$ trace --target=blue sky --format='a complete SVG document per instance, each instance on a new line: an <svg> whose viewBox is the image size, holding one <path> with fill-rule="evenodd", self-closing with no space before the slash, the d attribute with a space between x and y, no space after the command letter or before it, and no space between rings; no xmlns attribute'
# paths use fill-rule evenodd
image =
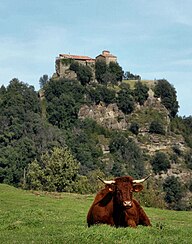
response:
<svg viewBox="0 0 192 244"><path fill-rule="evenodd" d="M39 78L44 74L53 75L55 68L55 59L59 53L68 53L80 55L86 55L94 58L96 56L106 49L118 57L118 61L125 71L140 75L144 79L160 79L165 78L175 87L180 107L179 115L184 116L192 115L192 100L191 96L192 90L192 0L186 0L185 1L177 0L77 0L0 0L0 84L7 86L12 78L17 78L21 81L35 86L37 91L39 88Z"/></svg>

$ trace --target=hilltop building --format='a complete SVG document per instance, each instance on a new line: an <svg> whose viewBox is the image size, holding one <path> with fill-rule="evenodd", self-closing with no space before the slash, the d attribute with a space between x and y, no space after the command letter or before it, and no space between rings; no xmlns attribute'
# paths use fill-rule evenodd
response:
<svg viewBox="0 0 192 244"><path fill-rule="evenodd" d="M74 79L77 77L75 72L69 69L72 62L77 62L83 65L89 66L93 71L94 74L95 68L95 62L98 60L102 60L106 62L108 64L111 62L117 62L117 57L111 54L110 51L104 50L101 54L96 57L95 59L87 56L82 56L67 54L59 54L59 57L56 58L55 66L56 72L56 76L59 77L64 77L68 79Z"/></svg>
<svg viewBox="0 0 192 244"><path fill-rule="evenodd" d="M96 61L99 60L105 61L108 65L110 62L115 62L116 64L117 60L117 57L111 54L109 51L105 50L101 53L103 54L101 54L96 57Z"/></svg>

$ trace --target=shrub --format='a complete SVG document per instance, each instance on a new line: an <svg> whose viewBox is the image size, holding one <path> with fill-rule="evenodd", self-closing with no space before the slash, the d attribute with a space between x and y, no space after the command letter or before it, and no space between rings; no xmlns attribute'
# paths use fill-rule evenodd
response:
<svg viewBox="0 0 192 244"><path fill-rule="evenodd" d="M179 156L183 155L182 154L182 152L178 145L174 145L172 148L176 155L177 154Z"/></svg>
<svg viewBox="0 0 192 244"><path fill-rule="evenodd" d="M83 65L79 65L79 70L77 72L77 77L79 81L80 81L82 85L86 85L87 84L91 81L92 75L92 71L90 67L88 66Z"/></svg>
<svg viewBox="0 0 192 244"><path fill-rule="evenodd" d="M185 158L185 162L188 168L191 169L192 169L192 151L188 151L190 152L186 153L185 157L183 158Z"/></svg>
<svg viewBox="0 0 192 244"><path fill-rule="evenodd" d="M163 184L163 190L164 190L166 194L165 196L165 200L168 204L169 207L177 210L181 210L181 206L183 207L182 203L181 205L181 200L183 196L184 195L182 186L180 182L177 177L171 176L169 177L167 177L167 178Z"/></svg>
<svg viewBox="0 0 192 244"><path fill-rule="evenodd" d="M97 79L99 83L103 83L103 82L102 78L105 73L106 73L107 69L107 65L105 61L97 60L95 64L95 73L96 79Z"/></svg>
<svg viewBox="0 0 192 244"><path fill-rule="evenodd" d="M160 134L165 135L165 131L162 124L158 121L156 120L157 121L152 121L149 128L149 132L152 133Z"/></svg>
<svg viewBox="0 0 192 244"><path fill-rule="evenodd" d="M127 139L123 134L118 133L113 136L109 145L110 152L111 152L115 163L114 163L112 171L112 173L115 173L115 175L123 175L127 174L137 178L137 177L141 177L145 174L144 161L143 153L142 152L138 145L130 138Z"/></svg>
<svg viewBox="0 0 192 244"><path fill-rule="evenodd" d="M129 130L133 133L133 134L138 135L139 131L139 125L135 122L133 122L130 126Z"/></svg>
<svg viewBox="0 0 192 244"><path fill-rule="evenodd" d="M83 194L94 193L98 191L99 189L99 188L103 187L103 183L102 183L98 180L98 176L103 179L105 179L106 178L104 174L101 170L97 169L98 170L93 170L88 173L87 176L82 176L81 174L78 178L77 182L75 184L74 188L75 192Z"/></svg>
<svg viewBox="0 0 192 244"><path fill-rule="evenodd" d="M117 82L118 81L122 81L123 75L124 72L123 72L122 68L119 64L114 62L110 62L109 65L108 69L110 73L114 75Z"/></svg>
<svg viewBox="0 0 192 244"><path fill-rule="evenodd" d="M133 98L131 90L128 88L123 88L125 89L121 89L118 93L117 102L118 108L122 110L125 114L129 114L129 113L133 112L135 104L134 98Z"/></svg>
<svg viewBox="0 0 192 244"><path fill-rule="evenodd" d="M170 168L170 162L166 154L162 152L157 152L152 160L151 165L152 163L153 171L156 173L160 173L158 172L163 171L167 172L167 169Z"/></svg>
<svg viewBox="0 0 192 244"><path fill-rule="evenodd" d="M90 67L88 66L83 65L78 63L79 62L72 62L70 66L70 70L74 70L72 71L76 72L78 80L80 81L82 85L85 85L89 83L91 79L93 74L92 75L92 71Z"/></svg>
<svg viewBox="0 0 192 244"><path fill-rule="evenodd" d="M100 85L96 85L95 88L90 87L87 89L89 98L90 98L91 102L95 103L96 104L100 104L98 103L103 102L107 105L111 103L114 103L115 101L115 91L106 87L107 86Z"/></svg>
<svg viewBox="0 0 192 244"><path fill-rule="evenodd" d="M167 80L163 79L162 80L158 80L157 84L154 91L155 92L155 96L160 97L163 105L169 110L171 116L174 117L175 117L178 111L179 106L178 103L175 89Z"/></svg>
<svg viewBox="0 0 192 244"><path fill-rule="evenodd" d="M55 191L60 191L58 192L67 191L73 191L73 187L76 179L79 167L79 163L77 161L73 156L70 151L67 147L63 148L59 148L55 147L53 150L42 155L39 161L35 160L29 165L27 175L27 187L30 189L40 190Z"/></svg>
<svg viewBox="0 0 192 244"><path fill-rule="evenodd" d="M139 81L135 83L135 87L134 92L135 100L141 105L143 105L146 100L147 100L148 96L148 92L149 88L144 84L143 85L141 81Z"/></svg>

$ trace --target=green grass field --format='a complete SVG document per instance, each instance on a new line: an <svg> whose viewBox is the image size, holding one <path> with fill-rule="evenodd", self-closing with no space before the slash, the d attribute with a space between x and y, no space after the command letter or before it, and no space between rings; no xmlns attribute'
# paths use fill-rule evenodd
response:
<svg viewBox="0 0 192 244"><path fill-rule="evenodd" d="M181 244L184 243L188 244L192 243L192 212L180 212L156 209L152 208L145 208L145 210L151 220L153 227L146 227L140 226L136 229L128 228L116 228L105 225L96 226L88 228L86 224L86 216L94 196L62 193L63 194L55 193L51 194L25 191L6 185L0 184L0 244L19 243L73 243L77 244L82 243L100 243L104 244L111 243L131 243L135 244L140 243L158 243L169 244L177 243Z"/></svg>

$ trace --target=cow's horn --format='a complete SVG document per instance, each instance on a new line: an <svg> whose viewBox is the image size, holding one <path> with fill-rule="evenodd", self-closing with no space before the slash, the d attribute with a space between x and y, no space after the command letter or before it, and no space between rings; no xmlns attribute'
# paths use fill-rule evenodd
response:
<svg viewBox="0 0 192 244"><path fill-rule="evenodd" d="M134 185L135 184L140 183L142 183L146 180L152 175L150 173L150 175L140 180L133 180Z"/></svg>
<svg viewBox="0 0 192 244"><path fill-rule="evenodd" d="M104 180L99 177L97 178L105 184L114 184L116 182L114 180L110 180L108 181Z"/></svg>

